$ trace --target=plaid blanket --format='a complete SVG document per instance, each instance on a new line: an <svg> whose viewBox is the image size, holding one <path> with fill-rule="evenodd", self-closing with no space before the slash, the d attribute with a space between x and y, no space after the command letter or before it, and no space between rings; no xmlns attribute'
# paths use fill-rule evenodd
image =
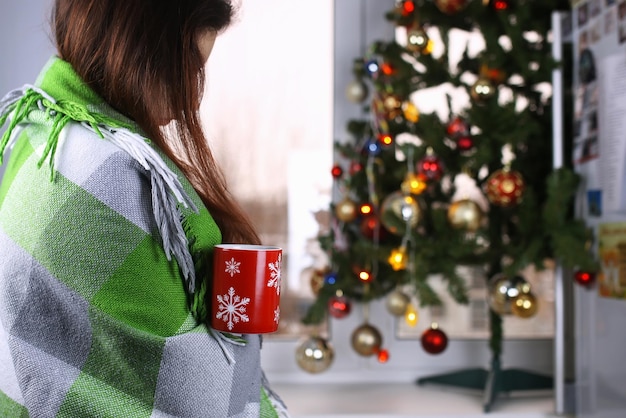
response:
<svg viewBox="0 0 626 418"><path fill-rule="evenodd" d="M36 84L10 93L0 103L0 125L10 121L0 144L0 156L11 148L0 190L0 417L267 417L288 416L280 400L270 391L260 366L260 337L253 335L236 336L221 334L207 327L203 300L205 287L202 273L213 246L221 241L221 233L195 191L177 168L143 137L138 127L107 105L81 81L68 63L53 57L43 70Z"/></svg>

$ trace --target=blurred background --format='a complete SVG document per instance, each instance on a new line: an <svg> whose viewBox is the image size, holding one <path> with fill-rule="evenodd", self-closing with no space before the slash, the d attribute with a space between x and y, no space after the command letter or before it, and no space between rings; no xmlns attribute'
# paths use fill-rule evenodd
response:
<svg viewBox="0 0 626 418"><path fill-rule="evenodd" d="M394 28L381 17L396 4L393 0L238 0L239 12L235 24L219 37L208 65L206 89L202 110L206 131L233 191L257 225L265 243L284 247L282 316L280 332L265 338L262 363L270 381L297 417L332 416L435 416L468 417L483 415L483 393L415 386L416 377L462 368L487 365L490 360L486 345L485 289L475 289L477 303L443 312L426 312L446 324L451 343L445 353L434 358L421 350L418 342L424 326L413 329L387 314L383 302L373 302L369 312L393 354L386 364L356 355L347 336L364 319L361 311L342 321L330 320L314 330L333 337L335 359L331 368L320 374L310 374L297 365L294 352L312 330L299 321L314 297L311 287L311 272L325 261L316 239L320 230L329 228L328 208L333 196L333 141L345 135L346 120L363 114L345 98L345 89L352 79L352 62L374 39L395 37ZM33 81L53 51L48 28L50 0L3 1L0 18L0 93ZM554 368L553 346L554 320L550 304L541 317L511 324L512 335L504 343L503 364L550 374ZM514 396L499 405L489 416L543 417L555 414L552 391ZM543 292L543 303L552 303L553 276L540 275L533 278Z"/></svg>

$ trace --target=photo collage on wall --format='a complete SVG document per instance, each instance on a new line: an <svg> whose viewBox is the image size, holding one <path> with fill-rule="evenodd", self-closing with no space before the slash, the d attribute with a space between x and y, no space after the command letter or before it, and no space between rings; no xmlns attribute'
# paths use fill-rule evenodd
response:
<svg viewBox="0 0 626 418"><path fill-rule="evenodd" d="M585 217L598 218L608 212L626 212L626 195L624 186L620 179L624 177L624 166L626 151L626 124L623 115L626 110L626 66L626 0L587 0L573 2L572 37L574 45L574 138L573 159L576 171L584 177L584 187L579 200L582 204L578 214Z"/></svg>

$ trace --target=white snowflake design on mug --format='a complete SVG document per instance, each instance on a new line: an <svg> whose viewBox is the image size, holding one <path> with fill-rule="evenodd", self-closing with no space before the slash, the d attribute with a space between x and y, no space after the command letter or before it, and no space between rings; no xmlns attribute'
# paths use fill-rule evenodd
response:
<svg viewBox="0 0 626 418"><path fill-rule="evenodd" d="M232 259L225 262L226 267L225 268L225 272L229 274L232 278L235 274L240 273L239 266L240 268L241 262L237 261L233 257Z"/></svg>
<svg viewBox="0 0 626 418"><path fill-rule="evenodd" d="M268 263L268 267L270 271L270 278L267 283L267 287L275 287L276 289L277 295L280 295L281 283L281 256L279 253L278 260L274 263Z"/></svg>
<svg viewBox="0 0 626 418"><path fill-rule="evenodd" d="M280 319L280 307L277 307L274 311L274 322L278 324Z"/></svg>
<svg viewBox="0 0 626 418"><path fill-rule="evenodd" d="M246 313L246 307L251 299L247 297L241 297L235 294L235 289L231 286L227 294L221 295L217 295L217 300L219 304L216 316L217 319L221 319L226 323L229 330L233 330L234 324L241 322L249 322L250 318Z"/></svg>

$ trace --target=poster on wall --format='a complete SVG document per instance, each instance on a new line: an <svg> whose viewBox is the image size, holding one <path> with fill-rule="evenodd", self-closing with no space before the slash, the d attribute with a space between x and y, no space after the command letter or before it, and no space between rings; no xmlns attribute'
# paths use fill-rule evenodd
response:
<svg viewBox="0 0 626 418"><path fill-rule="evenodd" d="M626 176L626 118L622 115L626 114L626 0L589 0L573 2L574 84L574 136L573 159L576 170L584 178L579 201L584 204L579 214L584 217L599 217L607 213L626 213L626 184L623 180Z"/></svg>
<svg viewBox="0 0 626 418"><path fill-rule="evenodd" d="M620 222L618 223L608 223L600 224L598 228L598 255L601 267L600 271L597 278L599 296L626 299L626 222Z"/></svg>

